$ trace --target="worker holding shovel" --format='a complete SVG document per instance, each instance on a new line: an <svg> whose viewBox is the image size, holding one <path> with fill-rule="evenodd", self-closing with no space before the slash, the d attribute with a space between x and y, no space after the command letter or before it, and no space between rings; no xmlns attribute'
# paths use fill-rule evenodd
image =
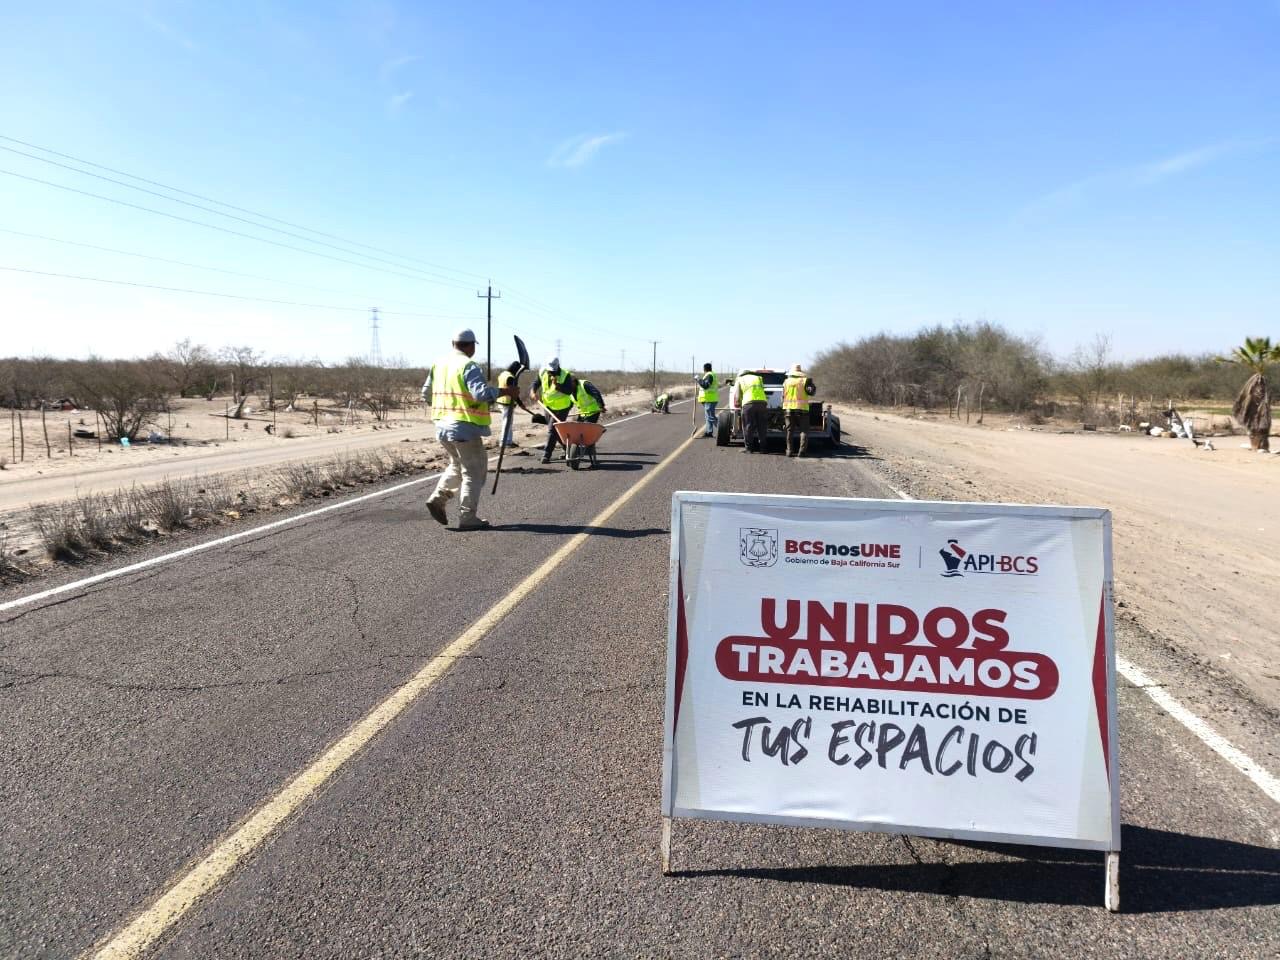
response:
<svg viewBox="0 0 1280 960"><path fill-rule="evenodd" d="M498 389L488 384L480 367L473 359L478 344L471 329L462 329L452 339L453 353L437 361L431 368L422 389L422 397L431 407L438 438L448 458L448 464L426 505L431 516L442 525L447 525L446 502L455 495L460 497L458 530L487 529L491 524L476 515L476 506L483 486L488 464L483 438L490 435L490 404L499 397L518 397L519 389L515 383Z"/></svg>

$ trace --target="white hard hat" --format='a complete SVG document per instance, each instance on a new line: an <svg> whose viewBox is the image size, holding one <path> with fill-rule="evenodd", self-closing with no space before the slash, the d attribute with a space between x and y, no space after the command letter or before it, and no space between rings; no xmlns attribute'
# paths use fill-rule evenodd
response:
<svg viewBox="0 0 1280 960"><path fill-rule="evenodd" d="M473 331L469 328L463 328L455 333L452 339L452 343L476 343L477 339Z"/></svg>
<svg viewBox="0 0 1280 960"><path fill-rule="evenodd" d="M544 368L556 371L560 371L560 361L558 357L552 357L544 363Z"/></svg>

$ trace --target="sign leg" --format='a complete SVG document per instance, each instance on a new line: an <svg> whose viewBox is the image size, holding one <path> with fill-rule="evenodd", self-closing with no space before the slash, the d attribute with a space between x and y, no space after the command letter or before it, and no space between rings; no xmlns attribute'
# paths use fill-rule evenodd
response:
<svg viewBox="0 0 1280 960"><path fill-rule="evenodd" d="M670 854L671 850L671 829L672 823L671 818L663 816L662 820L661 843L661 862L663 875L667 876L671 874Z"/></svg>
<svg viewBox="0 0 1280 960"><path fill-rule="evenodd" d="M1106 909L1112 912L1118 912L1120 908L1119 869L1119 851L1108 851L1105 855L1105 869L1106 879L1104 900Z"/></svg>

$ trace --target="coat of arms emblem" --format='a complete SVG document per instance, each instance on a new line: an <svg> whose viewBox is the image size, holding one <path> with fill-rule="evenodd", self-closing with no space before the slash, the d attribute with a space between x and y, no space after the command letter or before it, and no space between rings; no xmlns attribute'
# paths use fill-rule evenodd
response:
<svg viewBox="0 0 1280 960"><path fill-rule="evenodd" d="M776 529L756 528L740 528L740 559L743 564L752 567L771 567L776 563L778 556L778 534Z"/></svg>

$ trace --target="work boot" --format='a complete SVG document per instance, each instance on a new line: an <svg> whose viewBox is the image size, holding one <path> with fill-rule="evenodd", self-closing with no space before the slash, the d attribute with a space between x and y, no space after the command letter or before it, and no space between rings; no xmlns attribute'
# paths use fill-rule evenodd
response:
<svg viewBox="0 0 1280 960"><path fill-rule="evenodd" d="M477 517L471 517L466 519L460 519L457 529L461 531L480 530L490 529L491 525L488 520Z"/></svg>
<svg viewBox="0 0 1280 960"><path fill-rule="evenodd" d="M447 525L448 519L445 507L445 499L437 499L433 497L426 500L426 506L429 513L440 525Z"/></svg>

